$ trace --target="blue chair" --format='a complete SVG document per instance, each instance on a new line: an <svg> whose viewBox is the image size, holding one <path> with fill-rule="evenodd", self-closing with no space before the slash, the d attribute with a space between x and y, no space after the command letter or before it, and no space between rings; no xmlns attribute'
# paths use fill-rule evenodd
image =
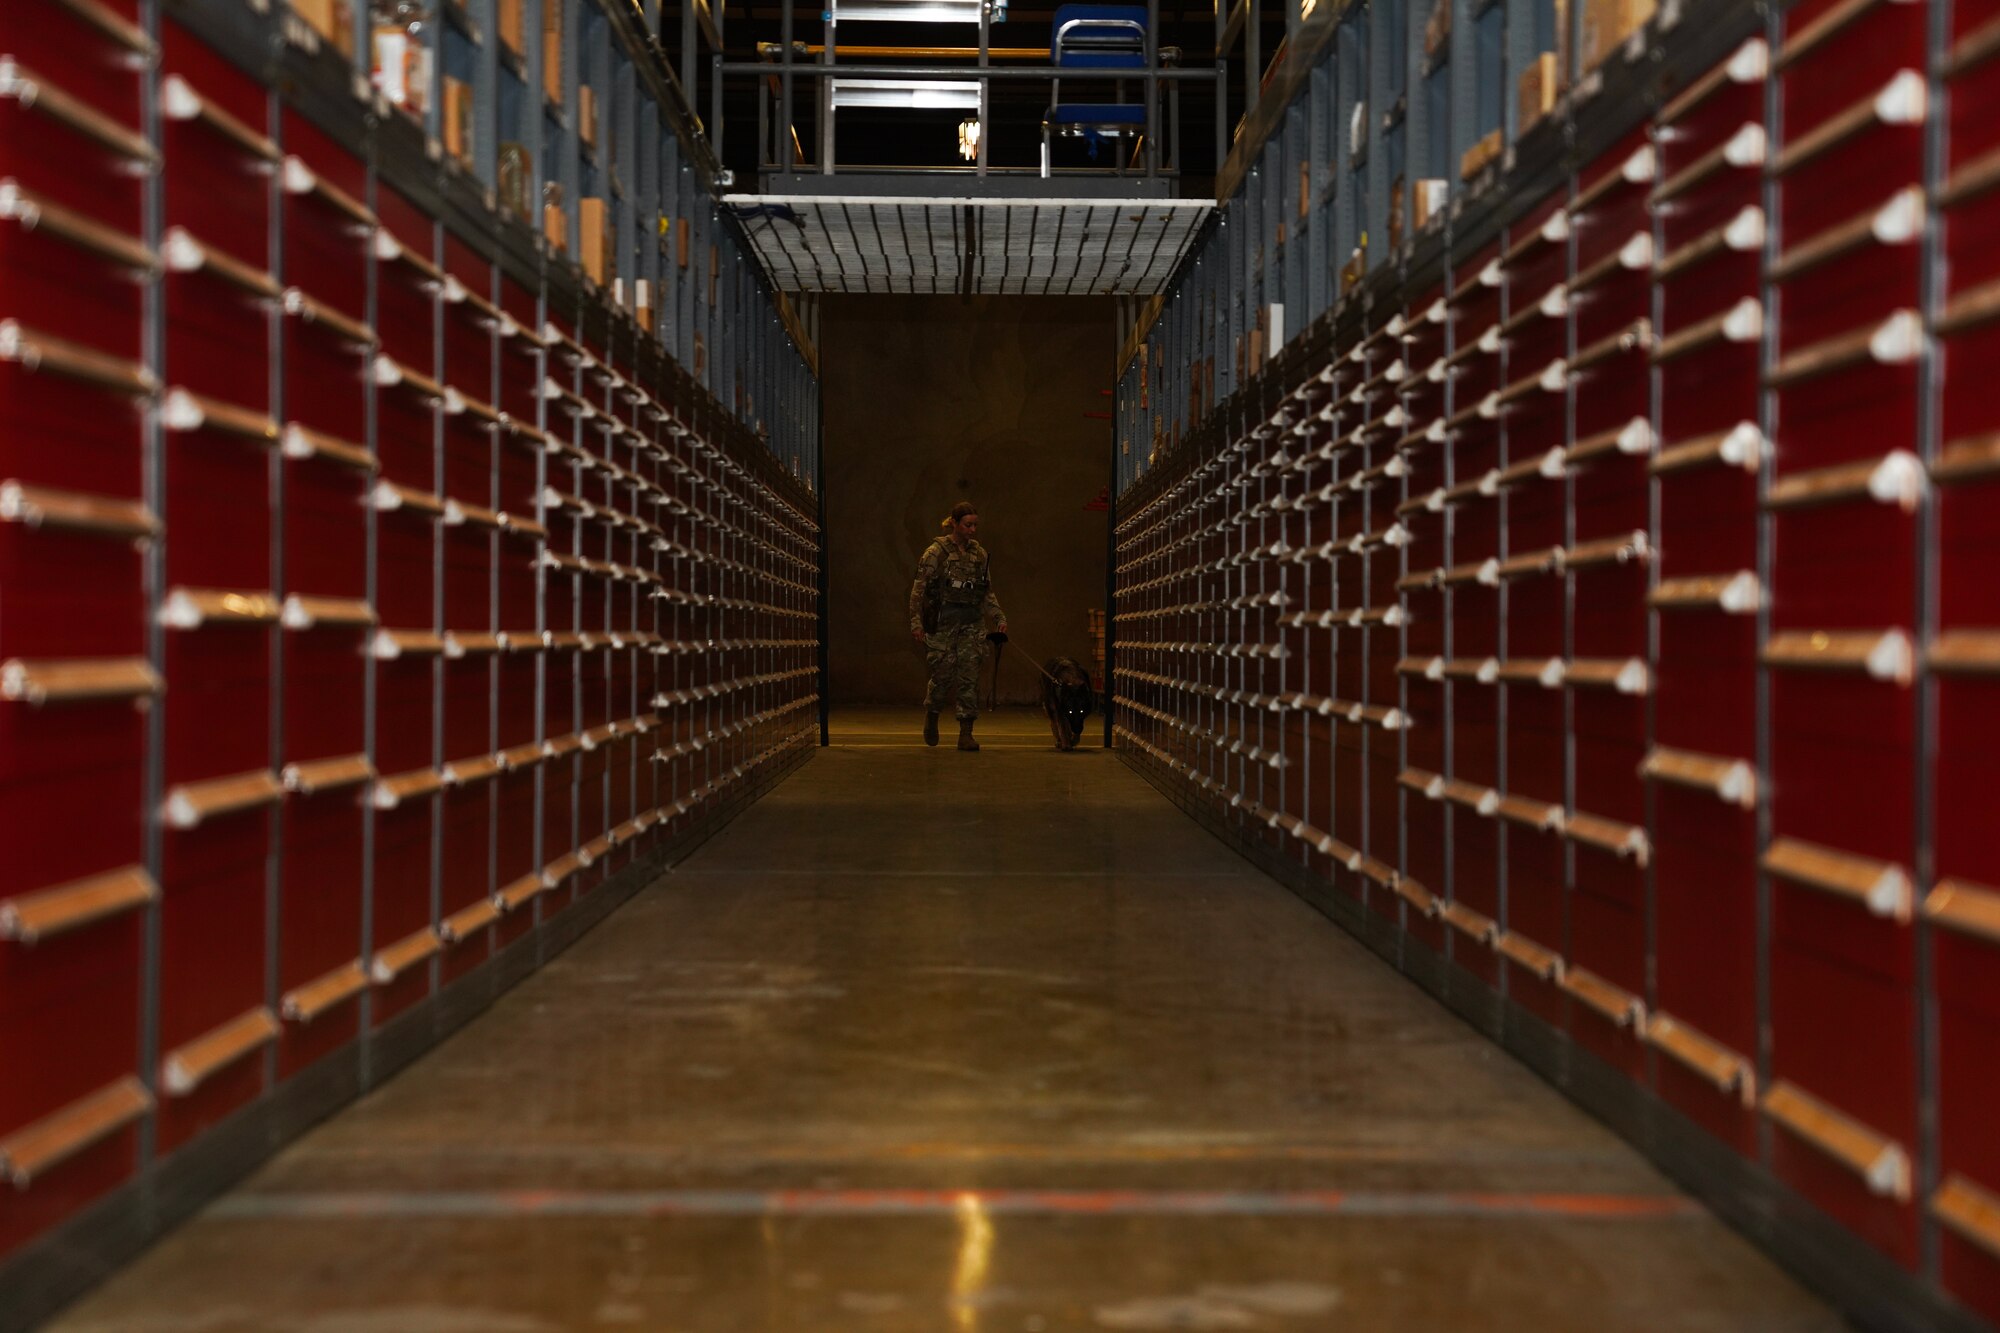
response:
<svg viewBox="0 0 2000 1333"><path fill-rule="evenodd" d="M1051 47L1052 63L1061 68L1118 69L1145 69L1148 63L1147 10L1141 6L1070 4L1058 7L1054 17ZM1041 176L1051 176L1051 146L1053 137L1082 137L1089 142L1093 158L1102 139L1140 138L1145 132L1148 111L1145 102L1067 103L1061 99L1059 77L1052 87L1052 103L1042 123Z"/></svg>

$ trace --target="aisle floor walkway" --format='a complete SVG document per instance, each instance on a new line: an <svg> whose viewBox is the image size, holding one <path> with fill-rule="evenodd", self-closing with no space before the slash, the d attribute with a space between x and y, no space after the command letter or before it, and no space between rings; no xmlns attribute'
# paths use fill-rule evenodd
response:
<svg viewBox="0 0 2000 1333"><path fill-rule="evenodd" d="M69 1332L528 1333L577 1329L961 1333L1120 1330L1835 1330L1841 1322L1597 1124L1179 813L1106 751L1053 752L1038 714L987 720L980 755L918 746L911 712L844 717L832 747L445 1046L296 1144L57 1322Z"/></svg>

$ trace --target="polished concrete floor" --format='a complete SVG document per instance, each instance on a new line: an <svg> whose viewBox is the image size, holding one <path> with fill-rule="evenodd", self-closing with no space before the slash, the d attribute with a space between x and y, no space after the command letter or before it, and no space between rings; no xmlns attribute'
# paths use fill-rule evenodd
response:
<svg viewBox="0 0 2000 1333"><path fill-rule="evenodd" d="M1104 750L1054 753L1039 715L987 720L982 754L914 745L915 714L843 717L834 746L453 1040L295 1145L56 1323L68 1332L513 1333L582 1329L1035 1333L1039 1330L1744 1330L1790 1333L1840 1329L1837 1318L1603 1129L1186 819Z"/></svg>

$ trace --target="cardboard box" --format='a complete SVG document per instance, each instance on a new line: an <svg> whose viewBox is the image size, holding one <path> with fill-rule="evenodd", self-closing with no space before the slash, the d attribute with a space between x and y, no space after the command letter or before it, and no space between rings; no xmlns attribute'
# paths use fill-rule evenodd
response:
<svg viewBox="0 0 2000 1333"><path fill-rule="evenodd" d="M577 108L577 126L579 136L582 142L594 148L597 144L599 121L597 98L593 86L583 83L578 89Z"/></svg>
<svg viewBox="0 0 2000 1333"><path fill-rule="evenodd" d="M524 0L497 0L496 26L501 42L518 55L525 54L525 31Z"/></svg>
<svg viewBox="0 0 2000 1333"><path fill-rule="evenodd" d="M1304 219L1309 213L1311 200L1311 172L1309 163L1301 162L1298 169L1298 192L1297 215Z"/></svg>
<svg viewBox="0 0 2000 1333"><path fill-rule="evenodd" d="M677 239L677 267L684 269L688 268L690 263L690 245L687 219L683 217L678 220L675 228Z"/></svg>
<svg viewBox="0 0 2000 1333"><path fill-rule="evenodd" d="M1367 272L1366 243L1356 247L1340 271L1341 291L1344 293L1360 285Z"/></svg>
<svg viewBox="0 0 2000 1333"><path fill-rule="evenodd" d="M446 152L470 165L473 149L473 128L472 124L473 98L471 84L446 74L443 81L442 126Z"/></svg>
<svg viewBox="0 0 2000 1333"><path fill-rule="evenodd" d="M388 100L420 120L427 112L431 80L431 53L428 47L402 27L386 26L375 29L372 35L372 82Z"/></svg>
<svg viewBox="0 0 2000 1333"><path fill-rule="evenodd" d="M1532 59L1519 77L1517 88L1517 134L1525 134L1529 128L1554 109L1559 91L1557 61L1554 52L1544 52Z"/></svg>
<svg viewBox="0 0 2000 1333"><path fill-rule="evenodd" d="M568 251L568 238L567 215L559 203L546 203L543 209L543 221L544 231L552 248L564 254Z"/></svg>
<svg viewBox="0 0 2000 1333"><path fill-rule="evenodd" d="M560 105L563 99L563 0L543 0L543 22L542 43L544 88L548 100Z"/></svg>
<svg viewBox="0 0 2000 1333"><path fill-rule="evenodd" d="M1656 0L1583 0L1577 66L1578 74L1587 73L1613 54L1624 41L1651 19L1656 9Z"/></svg>
<svg viewBox="0 0 2000 1333"><path fill-rule="evenodd" d="M585 274L600 287L610 286L616 276L616 245L615 226L606 200L600 197L587 197L579 200L578 237L578 257Z"/></svg>
<svg viewBox="0 0 2000 1333"><path fill-rule="evenodd" d="M1387 237L1391 252L1399 250L1405 237L1406 197L1408 193L1404 176L1398 176L1392 181L1387 210Z"/></svg>
<svg viewBox="0 0 2000 1333"><path fill-rule="evenodd" d="M292 11L312 29L346 56L352 57L354 50L353 11L349 0L292 0Z"/></svg>
<svg viewBox="0 0 2000 1333"><path fill-rule="evenodd" d="M1502 130L1495 130L1485 136L1464 154L1461 160L1461 178L1469 180L1500 156L1504 141Z"/></svg>
<svg viewBox="0 0 2000 1333"><path fill-rule="evenodd" d="M497 197L501 209L526 223L532 220L533 182L532 158L525 146L514 142L504 142L499 145L497 180Z"/></svg>
<svg viewBox="0 0 2000 1333"><path fill-rule="evenodd" d="M1427 56L1437 56L1449 42L1452 24L1452 0L1435 0L1425 25L1424 34L1424 49Z"/></svg>
<svg viewBox="0 0 2000 1333"><path fill-rule="evenodd" d="M1434 178L1424 178L1416 181L1412 196L1414 228L1421 230L1441 214L1448 202L1449 190L1447 181Z"/></svg>

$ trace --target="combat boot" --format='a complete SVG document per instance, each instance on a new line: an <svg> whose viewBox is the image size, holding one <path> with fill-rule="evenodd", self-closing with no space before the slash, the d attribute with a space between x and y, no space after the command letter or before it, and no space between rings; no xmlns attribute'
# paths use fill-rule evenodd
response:
<svg viewBox="0 0 2000 1333"><path fill-rule="evenodd" d="M927 746L935 747L939 742L939 713L935 711L927 711L923 732L923 739Z"/></svg>
<svg viewBox="0 0 2000 1333"><path fill-rule="evenodd" d="M957 748L962 751L977 751L981 748L973 736L974 719L962 717L959 721L960 730L957 744Z"/></svg>

